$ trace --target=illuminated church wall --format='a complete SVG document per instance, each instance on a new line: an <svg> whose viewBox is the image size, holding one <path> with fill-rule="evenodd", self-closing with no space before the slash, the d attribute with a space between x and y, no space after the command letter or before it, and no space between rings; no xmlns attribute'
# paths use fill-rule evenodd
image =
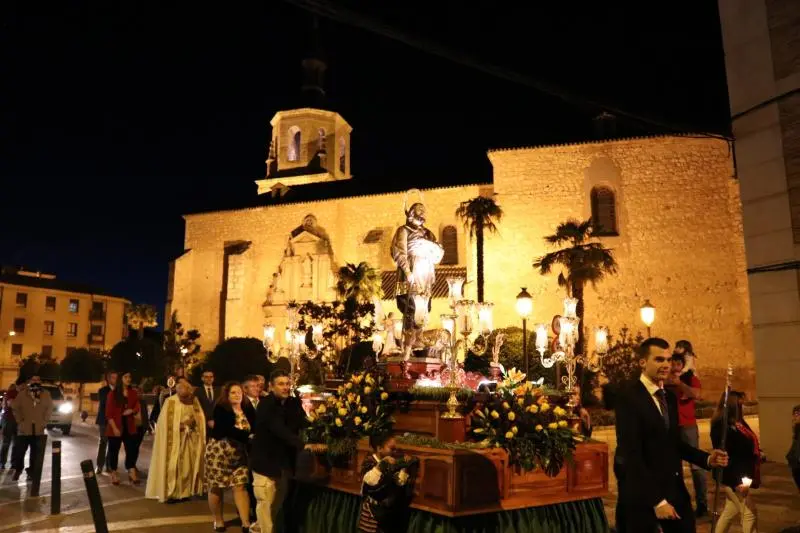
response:
<svg viewBox="0 0 800 533"><path fill-rule="evenodd" d="M495 303L495 327L521 324L514 311L514 297L524 285L534 297L534 322L548 322L559 310L563 294L554 277L540 277L531 266L534 258L548 251L542 238L568 217L590 217L591 188L602 186L614 192L619 236L602 238L614 250L620 266L619 274L586 291L586 326L607 325L614 334L624 325L642 331L637 311L646 297L658 308L653 333L672 341L688 337L697 349L700 372L715 389L729 358L740 371L741 386L752 388L751 330L737 181L733 180L729 149L724 141L683 137L663 137L534 148L492 151L489 155L494 168L493 186L473 185L424 191L430 229L440 238L443 227L454 224L458 233L458 264L467 267L466 296L475 298L475 250L453 214L459 202L493 190L505 214L499 235L486 238L486 299ZM170 277L168 310L177 310L184 325L201 330L206 350L228 336L261 336L267 310L281 337L286 299L332 299L333 272L340 264L366 261L383 271L395 270L387 249L396 228L403 223L403 194L388 194L192 215L186 216L185 254L174 262ZM434 299L432 326L438 326L438 316L447 310L445 299ZM310 232L302 229L307 215L315 217ZM393 303L385 300L383 312L396 311ZM276 285L275 272L284 270Z"/></svg>
<svg viewBox="0 0 800 533"><path fill-rule="evenodd" d="M494 170L494 185L498 200L507 215L502 223L501 234L487 241L487 269L503 272L503 276L488 276L487 299L508 301L525 285L533 296L535 320L546 322L561 309L562 291L557 285L555 275L544 278L530 268L533 259L549 251L541 237L554 232L556 224L570 217L584 219L591 216L591 190L601 186L615 192L618 236L602 237L603 244L613 249L619 265L619 273L586 290L586 326L608 325L614 334L623 326L646 333L637 311L646 298L658 309L652 333L674 342L684 338L691 340L698 355L699 372L711 389L721 390L724 369L730 359L737 371L737 385L754 389L752 339L738 181L734 179L729 147L725 141L706 138L674 137L646 138L548 147L493 151L489 154ZM513 310L507 306L502 322L513 320Z"/></svg>

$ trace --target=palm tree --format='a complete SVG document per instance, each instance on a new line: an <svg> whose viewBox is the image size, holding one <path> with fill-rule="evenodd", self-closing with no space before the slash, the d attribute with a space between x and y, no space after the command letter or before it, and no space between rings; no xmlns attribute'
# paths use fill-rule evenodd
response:
<svg viewBox="0 0 800 533"><path fill-rule="evenodd" d="M469 231L469 236L476 239L477 271L477 294L478 302L484 302L484 232L497 233L497 223L501 222L503 211L493 198L479 196L461 203L454 214L463 221L465 229Z"/></svg>
<svg viewBox="0 0 800 533"><path fill-rule="evenodd" d="M372 302L376 298L382 297L382 289L381 276L377 269L373 268L366 262L362 262L357 265L349 263L339 269L338 274L338 280L336 286L337 293L345 302L360 303Z"/></svg>
<svg viewBox="0 0 800 533"><path fill-rule="evenodd" d="M593 287L607 275L616 273L617 265L611 249L605 248L602 243L592 241L595 237L593 230L591 219L581 222L571 219L557 227L555 234L545 237L546 243L557 246L568 245L561 249L547 254L534 261L533 266L543 275L549 274L555 265L559 265L562 269L558 277L559 285L566 288L567 294L578 300L576 313L579 320L578 331L579 335L575 350L577 354L583 354L585 341L584 332L584 288L587 283L591 283Z"/></svg>
<svg viewBox="0 0 800 533"><path fill-rule="evenodd" d="M127 309L126 316L128 325L138 331L138 338L143 340L144 329L148 327L154 327L158 326L157 313L155 306L144 304L136 304Z"/></svg>

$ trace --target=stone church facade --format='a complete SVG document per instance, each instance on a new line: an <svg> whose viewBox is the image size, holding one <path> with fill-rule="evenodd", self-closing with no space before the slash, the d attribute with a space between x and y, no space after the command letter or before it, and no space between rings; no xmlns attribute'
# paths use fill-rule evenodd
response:
<svg viewBox="0 0 800 533"><path fill-rule="evenodd" d="M736 369L737 386L753 389L752 337L738 182L734 179L729 143L718 139L684 136L658 136L551 146L490 150L493 182L427 189L419 182L427 209L427 225L445 246L445 257L438 269L431 327L439 327L438 315L448 311L445 278L452 275L466 276L465 296L475 299L475 249L454 213L460 202L480 195L493 195L505 213L497 234L486 238L486 300L494 303L494 327L521 325L513 305L521 286L534 296L533 322L549 322L560 310L564 294L553 276L541 277L531 266L535 258L551 250L543 240L562 220L593 218L605 230L601 241L614 250L620 272L586 291L586 327L607 326L614 335L623 327L643 332L638 310L646 298L657 308L653 334L670 340L691 339L696 349L700 374L717 391L729 361ZM331 301L335 296L335 272L342 264L366 261L383 272L385 295L382 313L397 312L392 296L394 267L389 250L394 230L404 222L405 191L366 191L350 173L350 125L336 113L309 108L277 113L271 122L273 128L265 178L257 182L258 205L241 209L185 215L185 252L171 264L166 316L177 310L182 323L203 333L205 350L226 338L246 336L261 338L266 321L277 325L276 339L282 339L286 304L291 301Z"/></svg>

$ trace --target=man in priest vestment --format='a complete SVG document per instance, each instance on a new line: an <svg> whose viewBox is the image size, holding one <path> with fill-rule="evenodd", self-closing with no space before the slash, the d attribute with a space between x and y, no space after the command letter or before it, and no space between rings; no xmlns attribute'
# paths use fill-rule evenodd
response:
<svg viewBox="0 0 800 533"><path fill-rule="evenodd" d="M166 399L162 407L156 427L155 438L146 490L146 498L157 499L162 503L185 500L195 496L202 496L204 492L203 483L204 454L206 442L206 421L200 402L194 395L193 388L186 378L178 378L176 389L177 394Z"/></svg>

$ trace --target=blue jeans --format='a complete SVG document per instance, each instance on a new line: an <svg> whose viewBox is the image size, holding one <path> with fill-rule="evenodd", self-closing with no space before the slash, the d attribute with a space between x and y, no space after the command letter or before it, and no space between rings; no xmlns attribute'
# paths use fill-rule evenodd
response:
<svg viewBox="0 0 800 533"><path fill-rule="evenodd" d="M708 508L707 499L707 486L706 471L700 467L693 464L690 465L692 478L695 491L696 504L698 508ZM691 426L681 426L681 437L684 442L696 448L699 448L699 434L698 427L696 424Z"/></svg>

